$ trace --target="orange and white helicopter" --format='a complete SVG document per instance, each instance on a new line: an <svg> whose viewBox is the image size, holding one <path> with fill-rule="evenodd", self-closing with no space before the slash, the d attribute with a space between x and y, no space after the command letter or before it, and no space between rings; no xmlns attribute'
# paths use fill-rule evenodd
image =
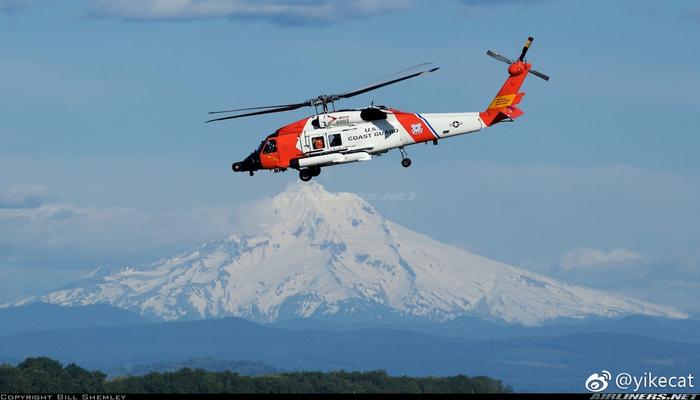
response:
<svg viewBox="0 0 700 400"><path fill-rule="evenodd" d="M474 132L503 121L512 121L524 113L516 107L526 93L518 91L529 73L549 81L548 76L531 69L531 64L525 61L525 56L533 40L529 36L518 59L514 61L489 50L486 54L508 64L508 78L486 110L481 112L445 113L412 113L382 106L372 106L360 109L335 110L335 102L365 93L385 86L433 72L440 69L429 64L421 64L411 68L412 72L408 73L404 70L393 77L355 90L333 95L324 95L299 103L211 112L209 114L249 112L212 119L206 122L218 121L293 110L308 106L316 107L316 114L279 128L263 140L258 148L242 161L233 163L232 168L234 172L247 172L252 176L256 170L264 169L280 172L290 168L298 170L301 181L308 181L319 175L323 167L359 161L366 161L396 148L401 152L403 167L409 167L412 161L406 156L405 146L431 141L435 144L442 139Z"/></svg>

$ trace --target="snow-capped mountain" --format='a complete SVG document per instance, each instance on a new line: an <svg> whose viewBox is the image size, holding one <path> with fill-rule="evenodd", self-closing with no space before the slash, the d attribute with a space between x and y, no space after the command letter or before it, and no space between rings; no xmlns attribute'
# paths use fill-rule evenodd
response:
<svg viewBox="0 0 700 400"><path fill-rule="evenodd" d="M298 317L326 317L364 319L411 318L444 321L464 314L530 325L562 317L582 318L587 316L614 317L632 314L641 314L685 319L684 314L673 309L569 284L483 257L460 248L444 244L384 219L371 205L358 196L348 193L331 194L315 183L295 184L271 200L265 208L267 222L257 235L241 237L233 235L223 240L208 243L192 251L142 267L130 266L98 270L86 280L66 289L47 294L37 300L64 305L79 305L105 303L130 310L151 318L167 320L210 318L236 316L266 322Z"/></svg>

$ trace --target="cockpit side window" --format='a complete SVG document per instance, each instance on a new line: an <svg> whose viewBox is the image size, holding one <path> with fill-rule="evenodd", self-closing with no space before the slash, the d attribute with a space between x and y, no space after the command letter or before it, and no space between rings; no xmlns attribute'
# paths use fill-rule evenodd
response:
<svg viewBox="0 0 700 400"><path fill-rule="evenodd" d="M313 150L319 150L324 148L325 146L325 141L323 136L312 137L312 146Z"/></svg>
<svg viewBox="0 0 700 400"><path fill-rule="evenodd" d="M263 149L263 153L268 154L268 153L272 153L277 151L276 139L268 139Z"/></svg>

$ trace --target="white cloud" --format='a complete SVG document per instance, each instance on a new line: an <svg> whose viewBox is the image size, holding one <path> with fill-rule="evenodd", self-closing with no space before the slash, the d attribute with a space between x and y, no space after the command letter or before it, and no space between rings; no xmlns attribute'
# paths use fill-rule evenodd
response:
<svg viewBox="0 0 700 400"><path fill-rule="evenodd" d="M24 183L20 183L11 186L0 192L0 209L5 208L35 208L40 206L50 200L54 197L50 189L42 185Z"/></svg>
<svg viewBox="0 0 700 400"><path fill-rule="evenodd" d="M623 248L614 249L606 251L584 247L580 247L569 251L564 254L561 259L561 265L563 269L570 270L586 268L592 268L604 266L619 265L628 265L635 262L642 262L646 260L645 256L639 253Z"/></svg>
<svg viewBox="0 0 700 400"><path fill-rule="evenodd" d="M92 0L91 15L99 17L113 17L137 21L182 20L213 18L232 18L265 20L285 24L295 24L308 22L327 23L369 16L404 9L413 5L414 0L386 0L382 1L362 0L305 0L301 1L273 0L254 1L250 0Z"/></svg>
<svg viewBox="0 0 700 400"><path fill-rule="evenodd" d="M55 265L82 268L91 265L148 261L166 254L185 250L210 240L225 237L235 231L235 207L195 207L191 209L147 211L129 207L111 207L103 208L54 203L47 203L32 207L0 208L0 265L20 265L27 264L43 266Z"/></svg>
<svg viewBox="0 0 700 400"><path fill-rule="evenodd" d="M76 280L84 274L100 265L142 264L167 256L191 249L208 241L223 238L236 231L235 214L237 206L225 207L201 206L192 208L148 211L130 207L93 207L51 202L47 196L51 191L44 186L23 184L13 186L2 192L3 205L12 207L0 207L0 303L52 289Z"/></svg>

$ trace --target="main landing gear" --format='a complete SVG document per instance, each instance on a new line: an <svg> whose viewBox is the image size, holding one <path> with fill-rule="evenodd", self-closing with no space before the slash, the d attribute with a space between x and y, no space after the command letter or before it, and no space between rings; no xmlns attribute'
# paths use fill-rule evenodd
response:
<svg viewBox="0 0 700 400"><path fill-rule="evenodd" d="M299 172L299 176L300 180L306 182L310 181L313 177L319 176L321 172L321 167L317 166L313 166L308 168L302 169Z"/></svg>
<svg viewBox="0 0 700 400"><path fill-rule="evenodd" d="M399 149L401 153L402 158L401 165L405 168L407 168L411 166L411 159L407 157L407 154L404 148L405 147L399 147Z"/></svg>

